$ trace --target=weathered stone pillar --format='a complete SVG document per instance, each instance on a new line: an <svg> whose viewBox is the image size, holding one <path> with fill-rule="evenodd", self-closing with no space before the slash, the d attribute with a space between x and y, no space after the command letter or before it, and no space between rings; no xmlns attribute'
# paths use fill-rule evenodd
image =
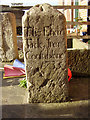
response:
<svg viewBox="0 0 90 120"><path fill-rule="evenodd" d="M48 4L43 4L41 5L35 5L37 6L31 8L23 17L23 36L24 50L26 69L27 79L28 83L29 95L29 102L32 103L45 103L50 102L54 103L55 102L59 102L66 101L66 99L68 96L68 85L67 81L68 77L67 67L67 63L66 42L66 21L64 15L58 11Z"/></svg>
<svg viewBox="0 0 90 120"><path fill-rule="evenodd" d="M14 58L18 58L18 52L17 45L16 30L16 22L15 15L12 13L7 12L5 13L0 13L0 61L10 61L16 59Z"/></svg>

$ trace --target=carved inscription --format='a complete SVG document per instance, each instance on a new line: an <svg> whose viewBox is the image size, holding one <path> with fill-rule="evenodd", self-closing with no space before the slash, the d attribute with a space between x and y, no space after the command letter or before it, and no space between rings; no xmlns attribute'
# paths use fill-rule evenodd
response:
<svg viewBox="0 0 90 120"><path fill-rule="evenodd" d="M24 28L28 30L28 36L26 37L34 36L32 37L39 36L42 34L45 36L53 36L62 35L62 30L60 30L57 26L56 30L55 28L51 28L51 26L47 26L41 29L43 30L38 29L40 28L30 27Z"/></svg>
<svg viewBox="0 0 90 120"><path fill-rule="evenodd" d="M43 45L42 42L39 42L39 38L37 39L36 37L35 41L37 42L33 42L33 39L32 38L28 40L29 49L30 48L35 48L33 49L38 48L44 48L45 47L50 48L54 47L57 48L61 47L61 43L59 42L53 42L49 39L47 40L46 38L47 46Z"/></svg>
<svg viewBox="0 0 90 120"><path fill-rule="evenodd" d="M25 30L27 29L27 31L25 31L27 34L27 38L26 36L27 40L27 43L30 50L32 51L32 49L41 49L40 53L38 54L34 54L34 52L32 56L30 53L29 58L30 59L51 59L51 58L55 59L59 59L61 56L61 54L59 53L57 53L59 48L60 50L62 46L61 47L61 43L59 39L57 42L57 37L61 37L60 36L62 32L58 29L54 30L56 29L51 29L51 26L47 26L41 29L32 27L30 27L25 29ZM54 38L56 35L56 40L52 40L53 36ZM43 53L42 49L43 51L45 48L45 52ZM42 38L43 40L43 41L41 40ZM43 35L43 39L42 37ZM50 50L51 48L51 52ZM42 31L44 32L41 32ZM57 51L56 50L57 48ZM28 55L28 52L27 53Z"/></svg>
<svg viewBox="0 0 90 120"><path fill-rule="evenodd" d="M29 54L28 56L28 52L27 55L27 59L29 57L29 59L53 59L53 60L61 58L61 55L63 54L57 53L55 52L57 51L52 50L50 54L48 50L47 49L45 53L43 53L43 52L39 54Z"/></svg>

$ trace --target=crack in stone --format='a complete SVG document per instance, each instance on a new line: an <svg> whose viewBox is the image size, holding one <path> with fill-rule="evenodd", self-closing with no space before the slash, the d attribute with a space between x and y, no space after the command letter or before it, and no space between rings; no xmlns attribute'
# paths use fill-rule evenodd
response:
<svg viewBox="0 0 90 120"><path fill-rule="evenodd" d="M44 81L39 88L46 86L49 80L50 79L45 79Z"/></svg>

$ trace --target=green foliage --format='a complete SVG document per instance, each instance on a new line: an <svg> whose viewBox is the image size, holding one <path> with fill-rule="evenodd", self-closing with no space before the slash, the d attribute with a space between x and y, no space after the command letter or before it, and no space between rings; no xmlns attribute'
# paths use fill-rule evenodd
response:
<svg viewBox="0 0 90 120"><path fill-rule="evenodd" d="M27 80L25 79L23 80L21 80L19 86L22 87L27 88Z"/></svg>
<svg viewBox="0 0 90 120"><path fill-rule="evenodd" d="M76 22L83 22L83 18L79 17L75 18L74 18ZM80 31L82 29L82 25L73 25L76 26Z"/></svg>
<svg viewBox="0 0 90 120"><path fill-rule="evenodd" d="M76 18L74 18L76 22L80 22L81 21L82 23L83 19L84 18L78 17Z"/></svg>
<svg viewBox="0 0 90 120"><path fill-rule="evenodd" d="M88 40L88 44L90 44L90 40Z"/></svg>

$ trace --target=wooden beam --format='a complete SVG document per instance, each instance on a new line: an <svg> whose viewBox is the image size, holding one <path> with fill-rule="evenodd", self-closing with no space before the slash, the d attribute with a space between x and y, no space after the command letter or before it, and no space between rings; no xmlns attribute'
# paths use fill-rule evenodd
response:
<svg viewBox="0 0 90 120"><path fill-rule="evenodd" d="M74 11L72 10L74 10L73 7L74 4L72 0L71 2L71 22L73 22L73 18L74 14L73 16ZM71 28L73 28L73 25L71 25Z"/></svg>
<svg viewBox="0 0 90 120"><path fill-rule="evenodd" d="M81 5L72 5L74 6L69 5L65 6L67 5L63 6L59 5L57 6L53 6L54 8L59 9L90 9L90 6L89 6L83 5L85 6Z"/></svg>
<svg viewBox="0 0 90 120"><path fill-rule="evenodd" d="M11 6L11 8L16 8L22 10L27 10L31 8L32 7L34 6Z"/></svg>
<svg viewBox="0 0 90 120"><path fill-rule="evenodd" d="M55 9L90 9L90 6L89 6L83 5L85 6L81 5L72 5L74 6L68 5L58 5L56 6L57 5L53 6ZM11 8L21 9L24 10L29 9L34 6L11 6ZM2 6L5 7L6 9L6 6ZM9 6L8 5L8 7L9 7Z"/></svg>
<svg viewBox="0 0 90 120"><path fill-rule="evenodd" d="M90 22L67 22L67 25L90 25Z"/></svg>
<svg viewBox="0 0 90 120"><path fill-rule="evenodd" d="M18 8L14 8L12 9L11 7L3 5L1 5L1 11L20 11L20 9Z"/></svg>
<svg viewBox="0 0 90 120"><path fill-rule="evenodd" d="M67 39L75 38L80 39L90 39L90 36L86 36L88 35L84 36L77 35L79 36L73 35L67 35Z"/></svg>

